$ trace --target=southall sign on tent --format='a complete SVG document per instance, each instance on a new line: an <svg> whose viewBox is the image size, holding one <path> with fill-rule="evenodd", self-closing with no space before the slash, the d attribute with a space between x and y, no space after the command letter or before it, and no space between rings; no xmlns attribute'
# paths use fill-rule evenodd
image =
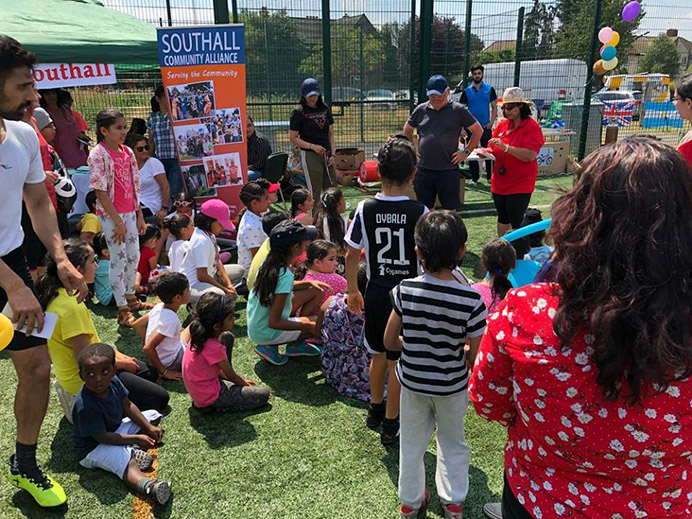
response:
<svg viewBox="0 0 692 519"><path fill-rule="evenodd" d="M56 63L43 63L34 66L34 78L38 89L45 89L80 86L88 86L110 84L116 83L115 67L111 64L92 63L88 64Z"/></svg>

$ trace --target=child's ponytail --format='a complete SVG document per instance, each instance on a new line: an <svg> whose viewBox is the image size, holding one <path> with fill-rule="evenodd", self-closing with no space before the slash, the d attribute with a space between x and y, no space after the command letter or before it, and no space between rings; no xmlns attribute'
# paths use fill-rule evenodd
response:
<svg viewBox="0 0 692 519"><path fill-rule="evenodd" d="M163 225L164 228L169 230L177 240L181 240L181 231L189 226L191 220L189 216L179 213L175 213L170 219L164 220Z"/></svg>
<svg viewBox="0 0 692 519"><path fill-rule="evenodd" d="M396 185L404 184L411 175L415 168L417 163L417 158L415 148L410 139L405 134L397 134L389 139L380 149L377 156L378 169L382 179Z"/></svg>
<svg viewBox="0 0 692 519"><path fill-rule="evenodd" d="M345 223L337 208L344 197L343 193L337 187L332 187L322 192L315 216L315 225L318 230L321 237L326 238L337 245L337 249L342 250L346 247L345 236Z"/></svg>
<svg viewBox="0 0 692 519"><path fill-rule="evenodd" d="M261 305L268 307L270 306L276 289L282 268L288 268L288 262L292 247L284 248L280 248L272 246L266 259L259 271L256 278L254 288Z"/></svg>
<svg viewBox="0 0 692 519"><path fill-rule="evenodd" d="M481 255L481 261L482 265L494 278L491 286L492 298L499 297L500 300L504 299L507 293L512 287L511 281L507 277L516 264L516 255L514 247L504 239L496 238L489 242L484 248Z"/></svg>
<svg viewBox="0 0 692 519"><path fill-rule="evenodd" d="M45 312L48 305L58 294L58 289L64 287L58 276L57 269L57 264L51 255L47 255L46 273L37 280L36 287L38 301ZM63 242L64 249L67 257L70 262L76 268L81 268L89 261L93 261L94 257L89 245L78 238L71 238Z"/></svg>
<svg viewBox="0 0 692 519"><path fill-rule="evenodd" d="M233 300L230 296L224 295L214 292L206 292L200 298L193 312L193 318L190 325L191 343L190 347L193 352L200 353L204 348L205 344L208 339L217 337L221 333L214 330L215 324L221 326L224 320L235 311L235 306Z"/></svg>

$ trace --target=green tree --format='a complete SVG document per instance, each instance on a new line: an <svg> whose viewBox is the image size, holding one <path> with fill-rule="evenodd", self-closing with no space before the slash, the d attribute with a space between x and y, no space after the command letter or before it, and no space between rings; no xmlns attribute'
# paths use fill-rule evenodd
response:
<svg viewBox="0 0 692 519"><path fill-rule="evenodd" d="M660 34L649 46L638 64L638 72L660 73L667 74L671 77L677 76L680 68L680 55L674 40L664 34Z"/></svg>
<svg viewBox="0 0 692 519"><path fill-rule="evenodd" d="M432 74L442 74L446 76L451 85L463 77L467 73L463 69L466 52L465 32L457 23L455 18L435 16L433 20L432 51L430 57ZM399 41L399 60L400 66L408 67L410 62L411 29L410 20L401 26ZM470 50L470 63L474 64L479 53L484 47L483 40L472 32ZM420 18L415 19L415 39L414 43L418 49L420 38ZM418 81L420 53L416 52L416 79ZM406 73L402 70L402 75Z"/></svg>
<svg viewBox="0 0 692 519"><path fill-rule="evenodd" d="M359 77L364 84L373 83L372 79L366 79L381 72L382 59L385 48L384 42L379 38L365 32L361 26L347 25L332 25L331 32L332 64L332 85L352 85L352 78ZM299 69L302 74L323 77L323 50L322 43L314 46L309 55L301 63ZM362 44L362 57L361 54L361 42Z"/></svg>
<svg viewBox="0 0 692 519"><path fill-rule="evenodd" d="M547 59L552 57L555 40L555 34L554 23L556 16L556 8L552 5L548 6L540 0L534 0L534 4L532 8L525 17L524 22L524 31L522 48L520 55L522 60L528 60Z"/></svg>
<svg viewBox="0 0 692 519"><path fill-rule="evenodd" d="M408 78L410 74L408 66L410 59L406 59L403 63L399 62L400 58L399 51L399 39L401 31L401 27L399 23L395 22L391 22L383 25L379 31L384 47L382 64L383 80L383 86L395 89L401 89L408 88Z"/></svg>
<svg viewBox="0 0 692 519"><path fill-rule="evenodd" d="M240 20L245 24L246 44L247 82L249 95L258 95L270 93L294 93L296 86L302 79L299 69L301 63L307 54L307 48L299 34L295 23L287 14L286 10L272 11L264 8L258 11L251 11L243 10L240 14Z"/></svg>
<svg viewBox="0 0 692 519"><path fill-rule="evenodd" d="M555 57L570 58L578 59L590 63L590 55L595 7L595 0L556 0L556 14L560 21L560 26L555 36L556 44ZM609 26L620 34L620 41L617 47L619 58L626 55L635 38L634 34L645 14L643 10L637 18L631 22L625 22L621 15L623 3L621 0L603 0L601 22L600 27Z"/></svg>
<svg viewBox="0 0 692 519"><path fill-rule="evenodd" d="M476 62L483 65L491 63L511 62L515 61L516 53L514 48L507 48L495 51L480 51L477 56Z"/></svg>

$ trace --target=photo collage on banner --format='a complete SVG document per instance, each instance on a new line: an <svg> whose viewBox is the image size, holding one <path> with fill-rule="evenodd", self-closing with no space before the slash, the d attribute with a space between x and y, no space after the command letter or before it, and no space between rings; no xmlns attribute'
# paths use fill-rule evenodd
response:
<svg viewBox="0 0 692 519"><path fill-rule="evenodd" d="M241 208L238 192L247 179L246 104L244 30L242 25L219 25L207 27L181 28L158 28L158 44L162 78L169 105L176 147L187 190L196 198L219 198L227 202L234 216Z"/></svg>

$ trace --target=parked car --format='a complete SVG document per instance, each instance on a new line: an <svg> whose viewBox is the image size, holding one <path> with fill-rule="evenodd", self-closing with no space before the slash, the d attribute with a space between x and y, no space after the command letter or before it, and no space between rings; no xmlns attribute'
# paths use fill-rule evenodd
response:
<svg viewBox="0 0 692 519"><path fill-rule="evenodd" d="M409 90L397 90L394 94L396 100L401 101L408 101L410 96L410 94ZM418 93L414 91L414 105L418 105Z"/></svg>
<svg viewBox="0 0 692 519"><path fill-rule="evenodd" d="M366 107L367 106L373 109L388 110L396 111L397 103L395 102L395 96L391 90L382 89L368 90L365 96ZM391 102L385 102L387 101L393 101Z"/></svg>
<svg viewBox="0 0 692 519"><path fill-rule="evenodd" d="M616 91L608 90L602 90L591 96L591 102L604 102L610 104L614 104L619 107L623 107L631 103L632 103L632 120L639 120L642 112L642 92L638 91L620 90Z"/></svg>
<svg viewBox="0 0 692 519"><path fill-rule="evenodd" d="M362 99L362 92L360 89L351 87L332 87L332 100L335 101L341 102L358 101Z"/></svg>

